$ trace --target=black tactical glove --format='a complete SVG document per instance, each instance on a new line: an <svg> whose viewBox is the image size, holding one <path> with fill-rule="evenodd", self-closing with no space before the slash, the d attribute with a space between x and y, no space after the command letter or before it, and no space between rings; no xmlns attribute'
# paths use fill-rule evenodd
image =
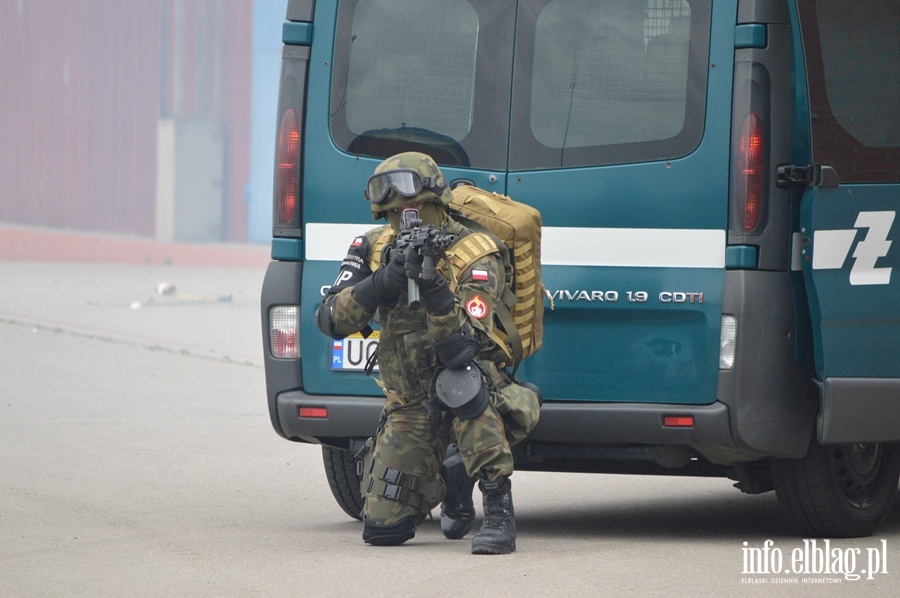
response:
<svg viewBox="0 0 900 598"><path fill-rule="evenodd" d="M405 273L408 278L416 281L420 281L423 268L423 263L424 257L417 251L411 247L407 249L407 253L405 256Z"/></svg>
<svg viewBox="0 0 900 598"><path fill-rule="evenodd" d="M355 296L358 302L369 312L374 312L380 304L395 301L407 287L407 278L405 270L405 257L402 253L394 252L395 254L387 266L379 269L371 276L359 282L354 288Z"/></svg>
<svg viewBox="0 0 900 598"><path fill-rule="evenodd" d="M437 271L431 279L416 279L420 289L420 298L427 312L434 315L445 315L451 312L453 304L453 295L444 277Z"/></svg>
<svg viewBox="0 0 900 598"><path fill-rule="evenodd" d="M435 315L446 315L452 309L453 301L453 296L443 276L436 269L430 279L422 278L423 265L424 257L411 249L406 256L405 269L406 276L416 281L419 287L421 300L428 312Z"/></svg>

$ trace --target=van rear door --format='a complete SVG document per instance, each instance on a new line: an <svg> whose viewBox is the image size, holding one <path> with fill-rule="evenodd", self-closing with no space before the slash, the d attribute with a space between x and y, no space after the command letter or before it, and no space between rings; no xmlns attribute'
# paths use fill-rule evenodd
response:
<svg viewBox="0 0 900 598"><path fill-rule="evenodd" d="M900 251L900 244L895 243L900 227L900 87L896 82L900 66L897 32L900 27L900 6L893 0L874 0L864 3L849 3L838 0L798 1L808 78L811 166L796 173L807 183L801 200L799 260L807 290L812 321L816 376L824 384L820 431L822 443L900 441Z"/></svg>
<svg viewBox="0 0 900 598"><path fill-rule="evenodd" d="M510 136L508 195L541 209L544 220L542 277L553 303L545 313L544 350L521 365L524 377L537 383L552 400L645 403L712 404L716 399L726 247L731 80L734 46L735 4L695 0L628 2L613 1L521 0L518 15Z"/></svg>
<svg viewBox="0 0 900 598"><path fill-rule="evenodd" d="M506 160L515 3L490 0L421 0L398 2L341 1L319 2L316 9L315 36L310 62L303 174L304 265L300 322L310 323L324 293L332 283L353 238L378 225L362 193L368 177L383 159L402 151L421 151L434 157L448 181L466 180L490 191L506 191ZM309 394L354 396L381 395L378 387L363 372L367 356L373 351L377 336L331 341L314 326L304 324L301 328L303 387Z"/></svg>

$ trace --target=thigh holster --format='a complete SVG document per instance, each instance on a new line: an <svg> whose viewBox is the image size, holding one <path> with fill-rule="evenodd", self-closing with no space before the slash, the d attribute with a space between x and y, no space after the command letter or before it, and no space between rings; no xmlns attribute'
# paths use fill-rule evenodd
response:
<svg viewBox="0 0 900 598"><path fill-rule="evenodd" d="M443 496L443 487L439 484L424 481L421 477L405 473L393 468L374 463L364 488L364 492L374 494L413 507L421 513L428 513L440 502Z"/></svg>

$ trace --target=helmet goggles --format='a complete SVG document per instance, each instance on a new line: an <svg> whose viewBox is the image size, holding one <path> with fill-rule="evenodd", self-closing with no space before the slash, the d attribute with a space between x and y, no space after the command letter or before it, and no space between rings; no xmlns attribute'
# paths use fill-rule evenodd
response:
<svg viewBox="0 0 900 598"><path fill-rule="evenodd" d="M374 204L382 203L392 189L402 197L411 198L416 196L426 188L440 190L445 187L442 176L435 179L424 177L414 169L396 169L374 174L368 180L365 196Z"/></svg>

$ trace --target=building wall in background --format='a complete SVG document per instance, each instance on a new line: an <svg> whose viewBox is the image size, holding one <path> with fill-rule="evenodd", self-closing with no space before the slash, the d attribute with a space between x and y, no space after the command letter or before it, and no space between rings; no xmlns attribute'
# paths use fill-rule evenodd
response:
<svg viewBox="0 0 900 598"><path fill-rule="evenodd" d="M286 14L287 0L259 0L254 3L253 28L253 66L250 177L247 194L248 218L248 240L255 242L270 242L272 235L274 162L277 128L277 109L283 46L281 33Z"/></svg>
<svg viewBox="0 0 900 598"><path fill-rule="evenodd" d="M247 224L246 187L249 179L253 3L245 0L161 0L162 20L161 69L159 80L160 116L193 128L220 125L223 163L220 168L203 169L223 172L221 187L224 203L221 213L221 229L224 240L247 240ZM176 207L176 212L191 213L191 208ZM181 198L181 204L192 201L189 195ZM197 188L202 185L189 185L185 189ZM184 163L179 155L175 160Z"/></svg>
<svg viewBox="0 0 900 598"><path fill-rule="evenodd" d="M222 131L223 146L221 240L246 240L245 192L249 171L252 4L241 0L144 0L136 3L117 0L8 0L0 3L0 123L0 222L155 237L157 222L157 141L161 118L214 121Z"/></svg>

